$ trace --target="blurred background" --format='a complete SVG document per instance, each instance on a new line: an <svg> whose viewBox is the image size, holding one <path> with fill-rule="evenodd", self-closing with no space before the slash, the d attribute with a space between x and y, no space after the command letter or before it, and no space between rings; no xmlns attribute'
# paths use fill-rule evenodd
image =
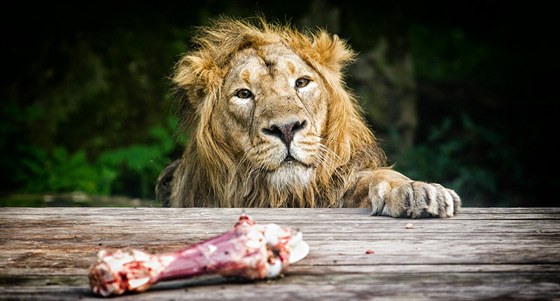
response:
<svg viewBox="0 0 560 301"><path fill-rule="evenodd" d="M174 133L178 122L172 111L173 98L169 79L175 62L192 47L190 40L196 26L208 24L210 18L220 15L247 17L260 12L273 21L288 21L300 28L323 27L345 39L358 53L358 60L348 68L347 82L365 109L367 119L396 169L415 179L439 182L456 190L463 198L464 206L557 206L552 193L559 181L557 141L559 51L554 42L558 39L557 12L545 2L491 1L350 1L318 0L294 2L278 1L122 1L60 3L22 1L1 11L2 55L0 125L0 206L162 206L154 201L154 184L161 169L180 155L182 146L188 138Z"/></svg>

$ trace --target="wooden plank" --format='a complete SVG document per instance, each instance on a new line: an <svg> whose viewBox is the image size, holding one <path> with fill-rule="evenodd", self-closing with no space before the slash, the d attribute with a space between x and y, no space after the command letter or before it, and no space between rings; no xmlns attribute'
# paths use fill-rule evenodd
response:
<svg viewBox="0 0 560 301"><path fill-rule="evenodd" d="M420 219L416 220L369 216L358 218L347 216L345 220L327 216L315 216L311 219L291 216L274 215L263 216L252 216L259 223L277 223L284 226L305 228L308 232L317 229L325 233L323 223L337 226L336 232L353 232L357 231L382 232L393 230L406 231L405 227L406 223L413 223L415 232L430 230L441 232L474 232L478 231L491 232L504 232L537 231L543 233L560 232L560 224L556 217L542 217L538 219L480 219L475 223L470 220L465 220L453 218L447 219ZM26 234L27 230L44 231L57 231L61 227L74 232L80 231L84 232L99 233L96 231L113 231L112 227L119 227L119 230L135 233L144 229L152 229L165 230L165 232L185 232L202 231L206 233L212 233L229 230L237 220L237 215L227 217L217 211L213 217L201 218L197 219L186 217L177 218L172 215L155 216L151 214L144 216L131 216L125 211L118 215L94 215L82 216L68 215L64 216L56 215L14 215L7 219L0 219L0 228L5 229L7 234Z"/></svg>
<svg viewBox="0 0 560 301"><path fill-rule="evenodd" d="M544 264L538 263L522 264L408 264L392 263L394 264L365 264L361 265L340 263L336 263L316 265L309 262L305 263L292 264L286 276L305 275L352 274L372 274L376 273L395 274L402 274L449 273L477 273L481 272L496 273L521 273L525 272L544 273L560 273L560 265L556 264ZM87 284L87 278L90 262L86 262L82 267L77 266L67 267L61 266L54 269L51 267L15 268L5 267L1 269L0 278L0 286L5 285L16 285L21 286L63 284Z"/></svg>
<svg viewBox="0 0 560 301"><path fill-rule="evenodd" d="M311 248L310 254L303 260L292 266L284 278L261 282L240 283L218 278L186 280L158 285L144 294L123 296L117 300L151 300L155 299L192 300L261 300L266 299L315 300L320 299L341 300L385 299L389 300L458 299L470 300L503 299L560 299L560 208L465 208L461 215L447 219L421 219L417 220L370 216L365 209L341 208L300 209L286 208L273 209L209 208L0 208L0 300L100 300L92 295L87 285L87 272L99 249L113 247L136 247L152 252L162 252L177 249L231 229L243 210L260 223L275 223L301 229ZM406 223L413 223L413 229L406 229ZM365 250L374 250L374 254L365 254Z"/></svg>
<svg viewBox="0 0 560 301"><path fill-rule="evenodd" d="M163 216L172 217L183 217L191 219L202 218L202 219L217 218L225 216L234 216L244 213L254 216L265 216L281 218L301 217L308 218L311 214L314 218L345 219L360 217L365 218L369 217L370 210L366 208L276 208L272 209L266 208L193 208L197 211L188 210L192 208L155 208L147 207L125 208L97 207L89 208L85 211L78 207L55 208L0 207L0 217L10 218L16 215L61 215L61 210L64 210L64 216L93 216L97 215L106 216L152 216L156 218ZM560 207L511 208L471 208L467 207L451 219L482 219L511 218L521 218L534 216L535 219L540 216L557 219L560 217Z"/></svg>
<svg viewBox="0 0 560 301"><path fill-rule="evenodd" d="M498 213L476 214L461 214L447 219L434 218L418 219L385 217L381 216L372 216L360 209L337 209L342 211L313 209L298 211L294 209L287 210L277 209L269 209L269 211L256 210L220 209L205 210L200 212L186 209L172 209L164 210L160 209L142 210L138 209L100 210L103 208L96 208L88 214L76 211L71 208L64 208L65 215L60 214L60 211L41 210L32 214L28 211L4 211L0 216L0 221L7 222L14 219L28 221L36 220L44 217L52 220L73 218L78 222L82 218L95 220L96 219L102 220L114 217L124 220L134 221L139 220L160 220L164 218L170 218L179 221L226 221L234 219L243 213L250 215L258 222L269 222L268 220L282 221L291 220L306 220L311 217L318 221L353 221L368 221L372 220L381 221L420 221L424 220L447 221L468 220L535 219L548 219L559 220L560 213L536 213L529 211L522 213ZM192 214L194 212L207 214Z"/></svg>
<svg viewBox="0 0 560 301"><path fill-rule="evenodd" d="M375 265L371 264L367 264L359 265L354 262L337 262L336 264L332 262L319 265L305 264L300 264L292 266L288 274L298 275L307 274L320 275L327 272L335 274L355 273L383 273L406 274L421 274L427 271L444 273L455 272L471 272L475 273L482 272L507 272L516 273L521 272L550 273L558 273L559 271L557 264L542 264L538 263L524 264L455 264L404 264L392 263L386 264L380 263ZM62 266L53 267L23 268L3 268L0 274L0 277L9 277L12 282L4 280L4 284L13 283L14 279L32 279L38 277L43 277L47 283L58 277L87 277L90 262L85 261L83 266L68 267ZM86 284L87 280L81 283ZM21 283L27 283L22 280Z"/></svg>
<svg viewBox="0 0 560 301"><path fill-rule="evenodd" d="M100 245L122 246L124 236L126 236L126 241L138 244L163 245L185 245L207 239L213 234L207 233L167 233L159 232L154 229L135 233L114 232L100 233L82 233L78 234L66 233L47 235L43 232L29 232L24 235L17 235L0 233L0 249L12 249L15 245L19 248L35 247L39 244L55 246L65 244L86 244L94 246ZM461 233L446 232L437 234L437 240L450 241L474 240L478 243L489 244L517 243L526 244L538 243L555 244L560 241L560 235L556 233L521 233L517 232L503 233L491 233L483 232ZM328 233L304 232L305 241L336 241L363 240L372 242L381 241L406 241L414 243L435 239L434 232L418 232L412 231L398 232L392 231L371 233L365 232L345 232L341 233L335 232Z"/></svg>
<svg viewBox="0 0 560 301"><path fill-rule="evenodd" d="M365 300L376 298L399 300L508 300L533 299L546 300L560 298L560 275L543 273L426 273L421 275L413 274L355 274L285 277L277 280L253 282L228 282L223 280L197 281L179 281L155 286L148 291L141 294L125 295L117 300L268 300ZM65 285L54 284L45 286L22 286L0 287L0 300L101 300L91 294L87 285Z"/></svg>
<svg viewBox="0 0 560 301"><path fill-rule="evenodd" d="M495 264L560 263L559 245L549 246L543 244L535 245L520 245L513 248L511 244L493 245L482 244L477 246L466 244L455 246L438 243L428 242L419 247L404 243L396 242L382 242L374 243L357 241L323 243L309 242L310 248L310 254L300 263L311 265L350 264L361 266L368 265L405 263L410 264ZM55 269L61 266L73 266L86 268L96 260L95 255L100 248L96 247L70 247L57 249L45 248L36 248L32 250L3 250L0 259L0 274L6 268L20 268L26 272L32 269L50 267ZM138 248L154 253L179 249L179 246L144 246L132 245L127 246ZM365 254L366 250L374 250L375 254Z"/></svg>

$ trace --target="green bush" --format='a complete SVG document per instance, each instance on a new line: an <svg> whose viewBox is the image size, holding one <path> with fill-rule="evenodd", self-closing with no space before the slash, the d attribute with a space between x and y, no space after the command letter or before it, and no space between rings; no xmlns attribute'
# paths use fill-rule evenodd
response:
<svg viewBox="0 0 560 301"><path fill-rule="evenodd" d="M387 147L389 153L396 170L402 172L413 179L440 183L457 191L464 201L466 206L508 205L508 191L498 189L502 181L498 178L500 174L512 172L511 177L522 173L518 166L506 171L499 170L500 166L511 166L510 162L515 162L515 153L504 153L502 136L492 129L475 123L469 116L463 115L458 122L448 117L438 126L431 129L426 141L400 153L396 152L400 139L396 134L392 135L391 141Z"/></svg>
<svg viewBox="0 0 560 301"><path fill-rule="evenodd" d="M48 152L42 149L36 148L30 148L28 151L28 156L21 161L22 165L18 172L17 177L24 183L23 190L30 193L52 192L83 191L89 193L95 193L106 194L110 192L110 188L107 184L114 180L116 174L104 169L100 170L93 164L88 161L84 150L71 154L63 147L56 147L52 152Z"/></svg>
<svg viewBox="0 0 560 301"><path fill-rule="evenodd" d="M173 134L177 126L177 118L170 118L167 125L154 127L149 130L149 136L153 139L153 143L149 144L135 144L125 147L116 149L102 153L98 160L98 166L106 166L118 173L118 181L113 181L111 192L113 194L126 194L143 198L154 198L153 193L157 178L162 169L168 164L170 155L178 146L178 142L185 142L175 140Z"/></svg>
<svg viewBox="0 0 560 301"><path fill-rule="evenodd" d="M153 193L157 176L168 162L171 152L175 150L178 142L173 135L178 123L175 118L171 118L165 126L157 126L150 129L148 134L151 139L151 143L133 145L105 151L93 160L88 159L87 150L81 150L71 153L64 147L59 146L50 152L40 148L28 146L24 148L24 153L20 168L16 169L16 178L22 185L20 192L29 193L61 193L79 191L94 195L124 195L149 199L154 197Z"/></svg>

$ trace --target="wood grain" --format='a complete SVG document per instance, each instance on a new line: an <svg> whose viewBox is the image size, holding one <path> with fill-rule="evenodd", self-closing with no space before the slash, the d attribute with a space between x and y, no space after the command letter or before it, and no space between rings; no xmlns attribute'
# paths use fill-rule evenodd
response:
<svg viewBox="0 0 560 301"><path fill-rule="evenodd" d="M248 213L257 223L274 223L300 229L311 248L309 256L291 267L284 277L267 281L243 282L212 276L157 284L145 293L121 296L113 299L124 300L371 300L560 300L560 208L465 208L458 216L447 219L404 219L370 216L367 209L325 209L185 208L0 208L0 300L101 300L89 291L87 272L100 249L130 247L139 248L151 252L161 252L175 250L231 229L241 213ZM405 228L408 223L414 224L412 229Z"/></svg>

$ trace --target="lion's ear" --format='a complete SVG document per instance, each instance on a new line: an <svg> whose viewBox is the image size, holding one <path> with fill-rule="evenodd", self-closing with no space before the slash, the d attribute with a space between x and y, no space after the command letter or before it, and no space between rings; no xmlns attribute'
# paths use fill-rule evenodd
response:
<svg viewBox="0 0 560 301"><path fill-rule="evenodd" d="M185 91L191 104L196 107L207 95L216 93L221 85L222 81L221 70L210 57L205 56L200 53L193 53L195 54L185 56L175 65L175 72L173 77L173 81L177 87Z"/></svg>
<svg viewBox="0 0 560 301"><path fill-rule="evenodd" d="M350 62L354 60L355 54L353 50L342 40L336 35L329 35L326 31L321 31L316 35L314 36L313 43L313 47L317 54L319 63L335 72L340 72L341 69Z"/></svg>

